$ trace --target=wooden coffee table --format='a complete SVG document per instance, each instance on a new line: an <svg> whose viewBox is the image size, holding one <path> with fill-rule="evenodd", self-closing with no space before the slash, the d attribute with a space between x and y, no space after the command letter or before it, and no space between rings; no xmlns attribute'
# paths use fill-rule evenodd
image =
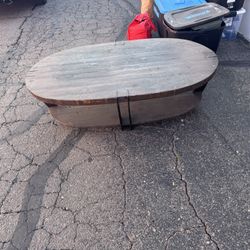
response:
<svg viewBox="0 0 250 250"><path fill-rule="evenodd" d="M48 107L52 116L64 125L76 127L109 126L127 126L160 120L179 115L190 111L200 102L202 93L207 83L213 76L218 65L217 57L214 52L199 44L190 41L179 39L148 39L146 40L127 41L79 47L63 51L52 55L42 60L34 66L29 72L26 79L26 86L35 97L45 103Z"/></svg>

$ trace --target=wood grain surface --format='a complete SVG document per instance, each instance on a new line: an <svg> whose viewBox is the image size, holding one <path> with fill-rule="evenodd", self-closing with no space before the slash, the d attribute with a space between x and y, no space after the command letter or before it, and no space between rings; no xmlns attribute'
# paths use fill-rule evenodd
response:
<svg viewBox="0 0 250 250"><path fill-rule="evenodd" d="M130 101L143 100L158 97L170 96L194 89L206 84L213 75L218 65L217 57L214 52L199 44L190 41L179 39L164 39L153 39L119 42L78 47L60 52L45 58L31 68L26 78L26 83L27 87L35 97L48 104L63 105L87 105L111 103L115 103L118 97L120 101L130 95Z"/></svg>

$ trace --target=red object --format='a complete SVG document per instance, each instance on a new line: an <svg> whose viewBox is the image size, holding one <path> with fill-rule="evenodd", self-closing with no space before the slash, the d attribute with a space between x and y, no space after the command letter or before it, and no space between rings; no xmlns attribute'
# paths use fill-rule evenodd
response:
<svg viewBox="0 0 250 250"><path fill-rule="evenodd" d="M140 14L135 17L128 27L127 35L127 39L130 40L144 39L151 38L152 36L152 30L156 31L156 28L150 17L148 13L143 13L145 14Z"/></svg>

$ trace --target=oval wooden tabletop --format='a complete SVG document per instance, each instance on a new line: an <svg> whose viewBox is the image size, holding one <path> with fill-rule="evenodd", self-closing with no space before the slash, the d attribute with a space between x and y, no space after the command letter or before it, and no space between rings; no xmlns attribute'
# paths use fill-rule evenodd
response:
<svg viewBox="0 0 250 250"><path fill-rule="evenodd" d="M43 59L30 70L26 78L26 85L33 95L42 101L49 104L66 105L86 105L108 103L116 102L117 97L121 98L129 96L131 101L151 98L172 95L196 88L206 83L213 75L218 65L217 55L209 49L199 44L190 41L178 39L153 39L119 42L78 47L60 52Z"/></svg>

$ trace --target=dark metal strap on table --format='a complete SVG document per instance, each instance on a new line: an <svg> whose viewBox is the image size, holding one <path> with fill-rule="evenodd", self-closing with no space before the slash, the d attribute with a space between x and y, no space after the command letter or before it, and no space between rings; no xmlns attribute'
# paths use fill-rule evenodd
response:
<svg viewBox="0 0 250 250"><path fill-rule="evenodd" d="M117 108L119 120L121 129L123 130L123 126L121 114L119 100L118 96L116 99L117 103Z"/></svg>
<svg viewBox="0 0 250 250"><path fill-rule="evenodd" d="M120 103L120 99L123 99L124 101L124 98L119 98L118 96L118 92L117 95L116 101L117 107L118 115L121 129L123 130L128 127L129 127L130 130L134 129L133 128L131 112L130 101L129 92L128 90L128 94L126 100L127 98L127 106L129 118L129 125L125 125L123 124L123 120L121 112Z"/></svg>
<svg viewBox="0 0 250 250"><path fill-rule="evenodd" d="M131 112L130 103L129 90L128 93L127 99L128 101L127 100L128 107L129 121L129 125L131 131L133 128L132 121Z"/></svg>

